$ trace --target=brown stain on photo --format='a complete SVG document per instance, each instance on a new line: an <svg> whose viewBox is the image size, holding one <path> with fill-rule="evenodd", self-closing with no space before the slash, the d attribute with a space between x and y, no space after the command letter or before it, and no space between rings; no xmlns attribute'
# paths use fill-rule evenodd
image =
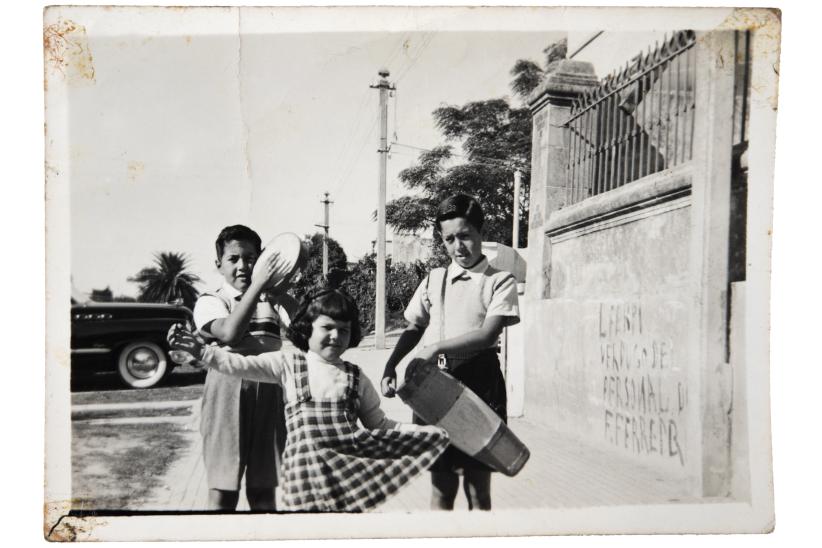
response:
<svg viewBox="0 0 822 548"><path fill-rule="evenodd" d="M96 83L93 59L88 43L88 39L85 27L73 21L60 19L55 23L45 26L43 37L45 64L47 72L61 75L69 84L88 83Z"/></svg>
<svg viewBox="0 0 822 548"><path fill-rule="evenodd" d="M716 30L747 30L755 33L754 49L750 53L755 57L774 58L772 69L776 79L776 85L772 84L769 77L755 74L750 84L752 96L759 95L773 111L777 111L778 101L778 90L781 31L781 10L774 8L737 8L724 21Z"/></svg>
<svg viewBox="0 0 822 548"><path fill-rule="evenodd" d="M44 533L45 540L55 542L72 542L89 539L79 537L88 537L93 533L94 527L90 521L80 518L64 516L51 528Z"/></svg>
<svg viewBox="0 0 822 548"><path fill-rule="evenodd" d="M73 501L65 500L66 501L48 502L44 503L43 508L44 521L43 526L43 535L45 540L51 542L71 542L88 540L96 527L105 525L106 521L98 517L88 518L69 516L68 513Z"/></svg>
<svg viewBox="0 0 822 548"><path fill-rule="evenodd" d="M130 161L127 165L127 178L129 182L133 183L137 181L145 171L145 164L140 161Z"/></svg>

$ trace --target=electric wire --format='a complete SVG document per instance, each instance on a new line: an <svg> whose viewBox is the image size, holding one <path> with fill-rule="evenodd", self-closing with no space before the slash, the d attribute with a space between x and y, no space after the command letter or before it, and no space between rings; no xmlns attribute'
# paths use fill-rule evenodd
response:
<svg viewBox="0 0 822 548"><path fill-rule="evenodd" d="M350 157L349 161L345 165L341 171L341 175L333 191L338 194L341 190L348 182L366 145L372 137L377 125L379 117L379 113L373 117L372 122L368 131L365 135L356 154Z"/></svg>
<svg viewBox="0 0 822 548"><path fill-rule="evenodd" d="M436 35L435 31L426 32L422 40L421 45L416 55L396 79L394 83L399 83L408 73L419 60Z"/></svg>
<svg viewBox="0 0 822 548"><path fill-rule="evenodd" d="M530 172L530 167L514 162L508 162L500 160L476 156L471 157L451 152L449 155L467 160L475 164L485 165L491 167L513 169L517 169L524 172ZM427 149L422 147L400 143L395 141L389 144L408 148L424 152L435 152L431 149Z"/></svg>

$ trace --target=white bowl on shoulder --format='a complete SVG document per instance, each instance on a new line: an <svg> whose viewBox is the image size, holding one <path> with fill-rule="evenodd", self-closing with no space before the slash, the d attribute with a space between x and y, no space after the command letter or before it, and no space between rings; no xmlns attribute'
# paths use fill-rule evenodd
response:
<svg viewBox="0 0 822 548"><path fill-rule="evenodd" d="M284 232L274 237L267 243L257 261L265 259L275 252L279 254L280 258L287 261L288 273L280 283L287 283L293 277L295 273L304 268L307 263L308 257L308 248L297 234L290 232ZM264 287L269 290L273 285L272 280Z"/></svg>

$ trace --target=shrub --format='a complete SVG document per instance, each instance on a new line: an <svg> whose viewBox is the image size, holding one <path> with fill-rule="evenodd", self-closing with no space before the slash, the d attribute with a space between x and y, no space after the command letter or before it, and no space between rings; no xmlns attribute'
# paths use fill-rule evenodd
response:
<svg viewBox="0 0 822 548"><path fill-rule="evenodd" d="M349 271L345 281L341 284L341 288L348 292L357 303L360 313L361 326L364 333L370 333L375 327L376 264L374 254L369 254L360 259ZM386 267L386 319L401 317L404 310L427 271L425 265L420 261L409 264L400 263L395 266L389 262Z"/></svg>

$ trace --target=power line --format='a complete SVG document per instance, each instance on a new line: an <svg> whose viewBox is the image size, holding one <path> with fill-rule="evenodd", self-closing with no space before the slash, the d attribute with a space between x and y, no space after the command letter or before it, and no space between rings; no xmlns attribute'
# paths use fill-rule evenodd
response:
<svg viewBox="0 0 822 548"><path fill-rule="evenodd" d="M407 74L410 70L418 61L433 39L435 35L435 31L430 31L423 37L421 46L416 57L414 57L410 63L398 77L395 81L395 84L400 82Z"/></svg>
<svg viewBox="0 0 822 548"><path fill-rule="evenodd" d="M362 125L364 117L363 114L366 106L371 102L373 96L367 88L363 92L357 108L353 117L354 121L349 132L346 134L351 137L346 139L332 163L334 164L345 163L345 168L339 172L347 174L339 179L334 189L335 192L341 188L345 182L348 175L353 168L349 164L346 158L352 158L348 155L357 141L356 137ZM385 60L383 66L389 65L401 52L408 35L407 33L402 33L399 40ZM366 134L358 152L353 158L358 159L365 144L371 136L374 127L371 127ZM376 115L372 123L372 125L376 125Z"/></svg>
<svg viewBox="0 0 822 548"><path fill-rule="evenodd" d="M398 89L391 90L391 95L394 99L393 105L394 107L394 119L393 136L395 142L398 138L398 120L397 116L398 106Z"/></svg>
<svg viewBox="0 0 822 548"><path fill-rule="evenodd" d="M341 172L342 174L337 184L333 190L334 193L339 193L348 181L350 176L366 145L369 141L377 125L379 118L379 114L375 114L370 127L368 131L365 135L356 154L350 157L350 160L346 163L346 167ZM352 143L355 139L351 139Z"/></svg>
<svg viewBox="0 0 822 548"><path fill-rule="evenodd" d="M344 161L353 145L356 141L355 137L358 133L361 127L364 116L363 117L365 107L367 106L371 99L371 94L366 90L363 95L358 107L354 115L354 122L348 134L352 138L345 139L345 143L336 157L334 164Z"/></svg>
<svg viewBox="0 0 822 548"><path fill-rule="evenodd" d="M391 64L397 56L401 52L408 37L408 33L403 33L400 37L400 39L397 45L389 56L384 61L381 66L390 66Z"/></svg>
<svg viewBox="0 0 822 548"><path fill-rule="evenodd" d="M449 155L465 159L473 163L483 165L490 167L499 167L529 172L531 168L517 162L505 161L477 156L470 157L452 152ZM408 148L424 152L434 152L433 150L397 142L392 142L391 145L394 146L394 145Z"/></svg>

